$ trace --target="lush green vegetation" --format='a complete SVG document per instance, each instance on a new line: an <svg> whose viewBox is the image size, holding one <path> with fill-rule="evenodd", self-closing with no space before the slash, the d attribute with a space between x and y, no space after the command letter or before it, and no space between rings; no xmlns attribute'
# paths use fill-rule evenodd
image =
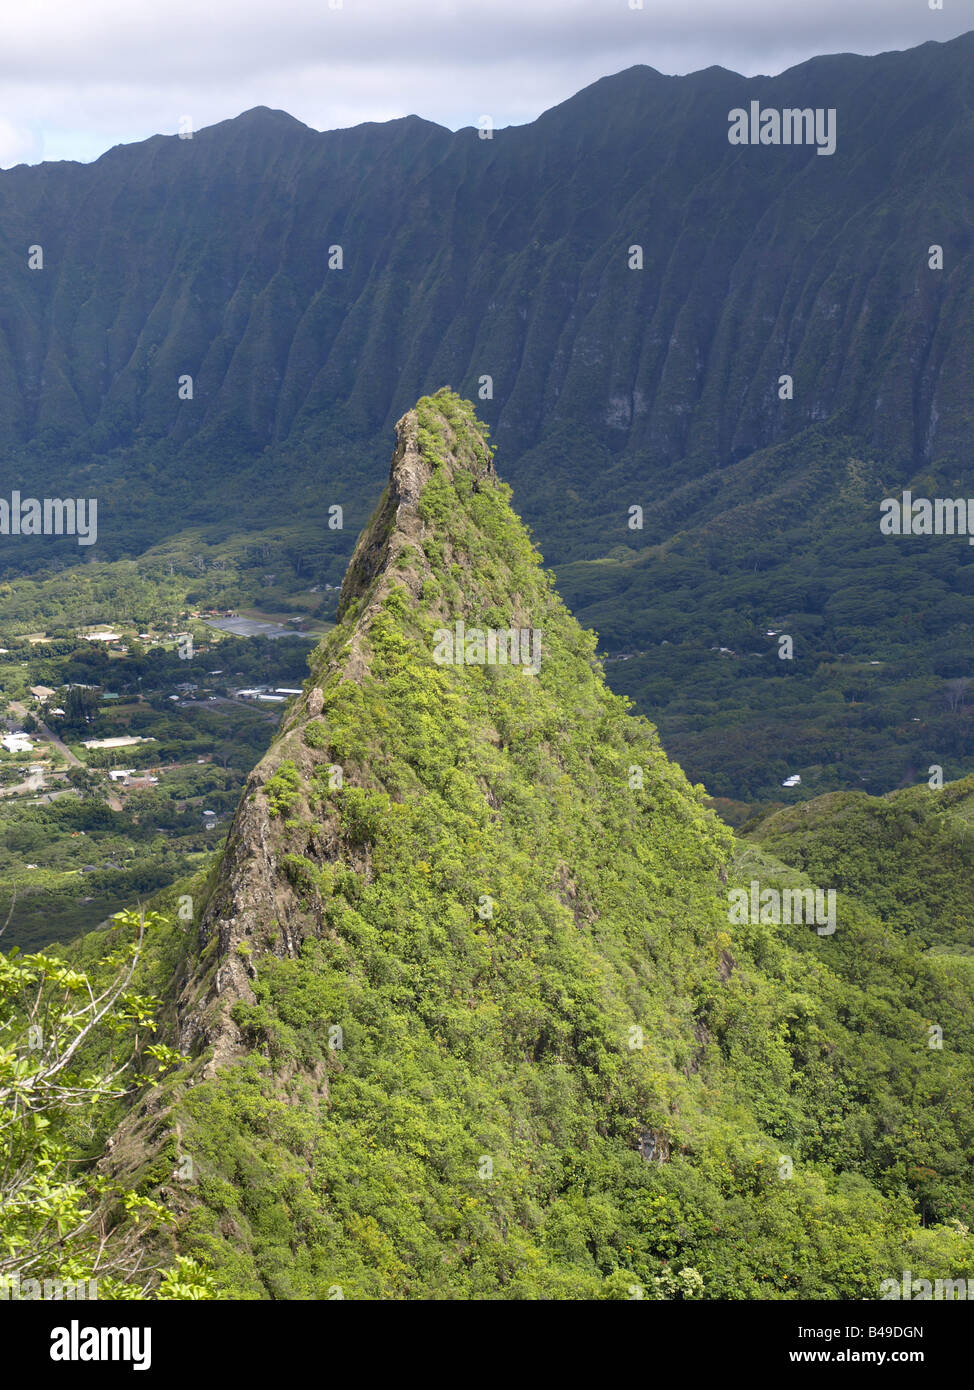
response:
<svg viewBox="0 0 974 1390"><path fill-rule="evenodd" d="M103 1108L139 1090L183 1058L155 1037L158 1000L137 990L132 983L141 966L146 932L157 932L166 925L158 915L129 912L118 915L87 970L52 954L0 955L0 1294L10 1299L206 1299L212 1297L212 1281L196 1261L181 1255L165 1270L146 1261L152 1231L172 1227L172 1214L151 1196L141 1195L86 1164L92 1136L103 1128Z"/></svg>
<svg viewBox="0 0 974 1390"><path fill-rule="evenodd" d="M11 639L42 629L54 640L71 640L79 628L96 623L134 625L137 630L172 627L192 609L257 607L277 613L328 616L338 595L323 588L321 577L341 582L341 559L325 562L307 535L307 524L293 523L269 531L255 528L242 535L188 529L140 553L137 559L87 559L83 565L66 563L63 555L52 566L50 554L40 551L29 565L25 557L6 555L0 591L0 645L12 647ZM342 533L336 532L338 552L340 558Z"/></svg>
<svg viewBox="0 0 974 1390"><path fill-rule="evenodd" d="M0 436L10 488L98 499L98 541L4 535L0 557L0 692L7 721L37 738L33 750L0 754L0 915L6 938L33 950L152 895L161 912L135 955L115 924L56 954L0 957L0 1163L19 1186L0 1192L0 1272L38 1253L54 1274L93 1270L92 1219L116 1202L118 1261L102 1272L118 1298L141 1290L135 1246L163 1296L219 1293L272 1298L876 1298L882 1279L974 1274L972 940L974 553L961 537L881 537L878 505L888 495L967 496L972 412L969 174L961 149L974 107L974 35L900 54L806 64L808 102L842 109L842 149L829 161L807 150L737 151L723 139L727 108L748 98L750 82L715 68L675 80L635 67L486 144L415 119L320 135L263 109L188 141L155 139L90 164L4 171L0 204ZM472 627L541 632L541 669L437 662L438 632ZM404 428L410 449L335 594L375 492L388 429L416 396L448 379L480 400L513 492L494 477L486 429L451 391L423 398ZM839 928L729 919L728 893L835 890ZM338 623L306 664L306 645L220 637L202 616L225 610ZM67 1074L57 1061L93 996L134 963L135 976ZM281 719L231 698L234 684L306 686ZM83 641L96 622L125 630L125 651ZM793 99L788 76L763 80L766 101ZM134 788L109 779L124 766L160 779ZM44 272L27 269L22 248L44 243ZM127 736L152 742L88 750L86 741ZM29 1032L38 1006L48 1022L41 1051ZM543 570L511 497L554 568ZM926 261L931 238L944 241L944 271ZM112 1181L95 1176L111 1137ZM151 1239L124 1209L159 1222ZM182 660L180 632L206 663Z"/></svg>
<svg viewBox="0 0 974 1390"><path fill-rule="evenodd" d="M885 1277L954 1277L974 1268L970 1020L974 977L957 940L952 878L965 832L969 787L885 802L859 797L780 814L737 842L661 750L654 728L605 687L592 638L566 613L489 465L489 450L468 406L442 392L420 402L413 428L429 475L414 513L400 507L395 476L351 568L339 624L317 651L311 681L321 700L297 705L257 774L220 871L191 894L206 945L195 964L178 928L158 948L175 961L184 1023L197 1011L221 1064L204 1075L206 1052L162 1085L167 1121L147 1135L134 1117L117 1134L136 1188L155 1192L177 1139L196 1176L182 1187L180 1249L212 1266L218 1289L235 1297L466 1298L876 1298ZM808 883L839 888L839 930L825 937L807 925L731 924L727 894L735 885ZM437 664L433 638L460 618L471 626L540 628L544 654L538 676L512 666ZM926 854L941 856L920 923L911 911ZM929 1046L931 1023L943 1028L943 1048Z"/></svg>
<svg viewBox="0 0 974 1390"><path fill-rule="evenodd" d="M11 488L99 499L98 544L84 549L71 537L4 536L0 552L0 622L45 624L60 605L73 624L99 601L109 617L160 618L193 601L331 613L331 598L379 485L388 429L420 394L449 381L480 402L516 498L573 612L601 638L610 682L657 722L666 749L716 796L750 804L840 789L882 792L918 781L933 761L955 779L974 771L967 700L951 706L948 681L973 677L974 553L958 538L880 538L879 502L911 486L918 496L967 496L972 415L969 190L954 144L966 141L974 91L974 40L969 36L858 61L821 57L804 68L810 104L842 109L842 150L826 161L807 149L735 150L724 137L728 109L751 98L749 80L715 68L675 79L635 66L488 143L414 119L317 134L278 112L256 110L187 141L158 139L117 149L91 165L12 169L0 175L0 282L10 288L0 320L0 438ZM778 662L768 628L794 634L795 663ZM793 78L768 78L764 100L788 105ZM43 272L28 269L23 248L39 240L48 254ZM780 798L780 782L800 772L803 792ZM942 243L944 270L929 268L930 241ZM794 399L778 398L780 374L793 377ZM328 268L335 239L345 250L342 270ZM632 506L644 508L644 530L629 530ZM193 399L179 397L181 375L193 376ZM631 246L642 248L642 270L630 269Z"/></svg>
<svg viewBox="0 0 974 1390"><path fill-rule="evenodd" d="M874 794L927 779L930 765L940 765L949 780L974 771L974 726L970 719L974 668L974 552L961 537L886 537L878 531L878 499L898 492L890 461L862 455L854 441L812 431L792 442L714 472L680 497L647 508L643 532L626 531L626 492L605 519L620 539L610 555L557 568L560 588L580 618L598 629L611 684L654 715L668 752L716 796L748 802L794 801L833 790L861 788ZM965 496L965 472L953 464L915 477L910 483L917 496ZM792 637L793 658L779 658L779 636ZM797 772L802 787L783 792L780 783Z"/></svg>

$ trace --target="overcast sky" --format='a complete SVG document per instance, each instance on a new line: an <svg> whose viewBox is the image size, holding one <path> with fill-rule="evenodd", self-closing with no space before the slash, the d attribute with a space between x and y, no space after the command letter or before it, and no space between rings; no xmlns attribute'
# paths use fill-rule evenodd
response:
<svg viewBox="0 0 974 1390"><path fill-rule="evenodd" d="M260 104L283 109L318 130L416 113L452 128L475 124L486 113L497 127L529 121L588 83L638 62L680 75L717 63L747 74L776 73L818 53L875 53L954 37L974 27L973 0L943 0L943 10L931 10L932 0L641 0L572 0L224 0L5 0L0 27L0 167L46 159L91 159L117 144L177 131L184 116L198 129Z"/></svg>

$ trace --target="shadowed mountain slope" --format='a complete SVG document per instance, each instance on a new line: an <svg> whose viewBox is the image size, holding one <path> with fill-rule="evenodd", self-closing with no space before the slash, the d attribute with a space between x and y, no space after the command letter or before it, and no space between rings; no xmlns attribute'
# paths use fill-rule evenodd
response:
<svg viewBox="0 0 974 1390"><path fill-rule="evenodd" d="M910 486L920 495L965 496L974 414L974 34L896 54L819 57L775 77L746 78L716 67L677 79L640 65L596 83L524 127L452 133L416 116L321 134L264 107L194 134L115 148L93 163L26 166L0 174L0 435L13 485L34 496L99 496L99 557L139 553L178 533L223 539L276 525L272 570L336 581L382 477L376 463L394 423L422 392L450 380L483 411L516 497L575 612L600 632L607 652L636 658L611 678L659 721L667 747L718 795L768 801L788 770L812 793L850 785L881 792L948 758L952 778L974 768L974 743L938 715L941 681L974 673L972 552L960 545L878 542L879 501ZM729 111L760 108L835 111L835 153L804 146L729 144ZM10 567L47 565L58 540L7 537L3 554ZM791 689L762 634L794 629L800 655ZM882 689L865 693L844 660L884 663ZM719 672L708 652L723 646L748 663ZM715 728L714 707L734 710L734 738ZM344 507L345 530L323 526L332 505ZM44 268L30 269L29 249L40 247ZM58 558L79 558L67 539Z"/></svg>

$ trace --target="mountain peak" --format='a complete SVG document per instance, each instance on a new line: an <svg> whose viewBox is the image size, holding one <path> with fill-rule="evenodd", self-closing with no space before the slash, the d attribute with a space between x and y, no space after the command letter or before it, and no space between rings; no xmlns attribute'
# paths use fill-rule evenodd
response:
<svg viewBox="0 0 974 1390"><path fill-rule="evenodd" d="M475 486L496 478L484 428L476 418L471 407L447 386L420 400L415 408L405 413L396 424L396 445L390 465L389 482L375 513L358 542L343 583L338 612L340 619L352 603L383 572L392 569L406 546L421 547L428 525L420 513L420 500L435 471L440 468L452 482L458 472L468 474Z"/></svg>
<svg viewBox="0 0 974 1390"><path fill-rule="evenodd" d="M634 1286L718 1298L783 1296L829 1286L867 1298L900 1258L921 1259L902 1201L870 1185L875 1168L830 1180L820 1156L836 1134L835 1077L862 1065L862 1034L877 1033L878 1109L855 1109L856 1134L873 1134L890 1114L913 1133L918 1076L939 1096L943 1073L889 1022L888 997L906 978L905 955L871 1000L861 984L864 952L886 959L891 936L842 893L837 936L810 931L810 920L731 913L758 890L753 847L734 860L731 836L661 748L653 727L606 687L593 641L563 606L498 478L474 408L445 387L400 418L388 486L354 553L338 623L312 656L310 678L248 784L214 877L193 890L201 945L178 1007L181 1051L196 1054L126 1115L104 1166L165 1184L185 1241L235 1298L355 1299L626 1298ZM757 862L772 895L817 893L763 852ZM675 1222L686 1223L695 1263L672 1275ZM769 1279L768 1248L794 1249L797 1268ZM169 1182L173 1153L192 1155L193 1183ZM957 1230L941 1228L933 1257L957 1249ZM906 1038L921 1038L928 1014L908 1013ZM809 827L776 822L774 847ZM783 1130L796 1156L781 1183ZM163 949L186 952L181 923ZM969 1091L967 1062L950 1083ZM876 831L888 835L889 817L877 807ZM831 869L838 840L823 841Z"/></svg>
<svg viewBox="0 0 974 1390"><path fill-rule="evenodd" d="M272 108L265 105L258 105L239 114L228 123L243 125L273 125L283 128L287 127L305 129L311 129L307 125L282 109Z"/></svg>
<svg viewBox="0 0 974 1390"><path fill-rule="evenodd" d="M422 399L398 421L388 484L356 546L342 588L336 626L311 657L312 677L285 720L279 737L251 775L229 837L221 874L201 924L202 943L217 942L216 990L209 990L205 972L191 981L184 994L182 1038L188 1048L211 1048L210 1070L240 1049L240 1038L226 1004L249 995L248 971L235 950L243 942L273 950L295 948L310 928L286 867L297 849L287 828L304 812L319 818L313 853L327 856L339 844L340 832L319 803L322 767L343 766L343 785L384 786L377 752L354 752L338 730L350 705L369 704L392 670L406 665L416 691L429 679L444 696L469 677L469 667L443 668L434 657L435 634L466 624L532 634L537 647L545 629L562 624L577 629L539 569L540 557L510 505L510 489L497 478L483 425L468 402L446 387ZM586 675L592 680L594 639L584 642ZM292 814L283 824L278 814L283 799ZM520 645L511 665L524 664ZM404 707L403 718L414 718L417 710ZM303 834L300 851L306 856L309 842ZM369 717L355 719L360 731Z"/></svg>

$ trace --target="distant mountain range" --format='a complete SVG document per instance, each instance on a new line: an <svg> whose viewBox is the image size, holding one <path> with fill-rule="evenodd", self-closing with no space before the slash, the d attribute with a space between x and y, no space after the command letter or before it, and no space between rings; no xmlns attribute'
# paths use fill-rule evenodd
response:
<svg viewBox="0 0 974 1390"><path fill-rule="evenodd" d="M634 657L618 678L658 719L668 746L722 795L768 799L785 771L883 790L941 759L945 733L907 731L908 756L892 752L894 728L934 719L940 680L974 674L970 619L974 553L963 543L877 542L880 500L904 486L968 490L974 405L974 34L900 53L816 58L776 77L745 78L717 67L676 79L640 65L596 83L524 127L453 133L418 117L322 133L263 107L185 138L161 136L110 151L91 165L57 162L0 174L0 439L12 485L40 496L100 496L98 558L136 553L188 528L228 531L323 522L336 502L349 514L344 532L319 531L314 573L337 580L384 471L385 441L396 418L422 393L448 382L478 404L523 513L573 608L601 632L608 651ZM756 109L834 112L835 147L732 144L730 112ZM797 753L764 735L783 716L781 666L762 640L767 628L796 631L807 709L816 728ZM872 715L879 746L853 769L862 738L844 670L836 687L821 672L848 659L881 660L892 674ZM711 647L764 665L735 671L747 746L731 765L698 702L724 706ZM5 545L8 566L44 564L51 551ZM974 746L961 741L951 776L974 768ZM860 634L863 605L878 609Z"/></svg>

